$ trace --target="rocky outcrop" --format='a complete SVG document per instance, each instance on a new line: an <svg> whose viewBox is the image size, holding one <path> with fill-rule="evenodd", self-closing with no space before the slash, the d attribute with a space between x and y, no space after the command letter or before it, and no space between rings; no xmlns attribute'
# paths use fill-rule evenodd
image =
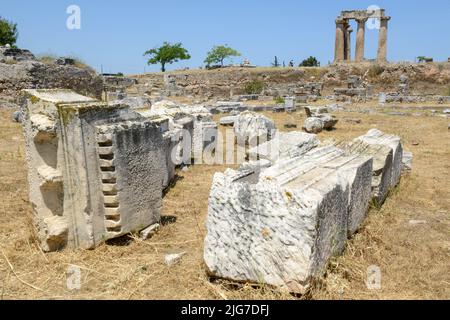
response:
<svg viewBox="0 0 450 320"><path fill-rule="evenodd" d="M82 68L72 65L59 65L55 63L44 63L36 60L32 54L26 50L21 50L22 53L16 55L14 59L12 58L8 60L0 59L0 98L5 101L16 102L22 89L50 89L54 88L63 89L71 89L78 93L98 99L101 99L103 88L103 80L90 68Z"/></svg>
<svg viewBox="0 0 450 320"><path fill-rule="evenodd" d="M291 158L301 156L319 145L319 141L316 135L296 131L292 132L281 132L277 131L275 137L271 140L252 148L248 152L249 159L254 160L264 159L273 162L281 158Z"/></svg>

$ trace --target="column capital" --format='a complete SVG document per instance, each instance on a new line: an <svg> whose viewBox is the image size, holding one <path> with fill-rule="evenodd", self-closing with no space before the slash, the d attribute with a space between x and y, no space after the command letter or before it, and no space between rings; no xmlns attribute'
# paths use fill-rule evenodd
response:
<svg viewBox="0 0 450 320"><path fill-rule="evenodd" d="M341 24L345 24L346 22L346 20L345 19L341 19L339 18L335 20L336 24L336 25Z"/></svg>
<svg viewBox="0 0 450 320"><path fill-rule="evenodd" d="M379 18L381 19L380 20L388 21L392 18L389 16L384 16Z"/></svg>
<svg viewBox="0 0 450 320"><path fill-rule="evenodd" d="M365 24L367 22L368 18L358 18L356 19L355 19L358 23L359 24Z"/></svg>

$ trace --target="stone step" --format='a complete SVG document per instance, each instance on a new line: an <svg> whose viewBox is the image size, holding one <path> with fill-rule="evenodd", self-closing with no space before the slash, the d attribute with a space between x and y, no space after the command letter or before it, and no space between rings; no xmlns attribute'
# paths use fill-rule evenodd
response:
<svg viewBox="0 0 450 320"><path fill-rule="evenodd" d="M108 195L113 195L110 193L114 193L117 194L118 190L117 189L117 185L115 184L107 184L103 183L103 191L104 193L108 193Z"/></svg>
<svg viewBox="0 0 450 320"><path fill-rule="evenodd" d="M106 207L111 207L118 206L119 204L118 196L104 196L104 203Z"/></svg>

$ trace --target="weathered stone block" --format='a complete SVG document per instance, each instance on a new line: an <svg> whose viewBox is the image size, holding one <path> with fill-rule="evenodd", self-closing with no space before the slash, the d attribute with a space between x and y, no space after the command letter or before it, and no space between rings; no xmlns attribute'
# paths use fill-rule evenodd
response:
<svg viewBox="0 0 450 320"><path fill-rule="evenodd" d="M163 141L163 135L167 128L167 119L156 117L147 119L131 111L127 105L100 103L67 90L26 90L23 108L24 119L23 123L29 172L30 200L35 211L36 223L43 248L47 251L59 250L65 246L87 248L93 248L106 240L134 231L138 231L159 221L162 193L163 173L167 168L165 155L167 151Z"/></svg>
<svg viewBox="0 0 450 320"><path fill-rule="evenodd" d="M356 221L366 209L370 195L370 179L372 171L372 159L358 156L345 157L342 151L333 147L315 149L301 157L279 161L273 166L261 172L257 181L247 182L242 172L228 170L223 174L218 172L214 177L209 202L204 257L209 272L214 276L239 281L260 283L284 288L292 292L304 293L312 278L323 275L330 258L342 252L347 235L349 215Z"/></svg>
<svg viewBox="0 0 450 320"><path fill-rule="evenodd" d="M262 115L249 111L245 111L240 114L237 118L234 125L234 132L236 136L238 141L243 143L248 142L254 139L262 140L263 142L271 140L275 133L276 127L274 122L270 119Z"/></svg>

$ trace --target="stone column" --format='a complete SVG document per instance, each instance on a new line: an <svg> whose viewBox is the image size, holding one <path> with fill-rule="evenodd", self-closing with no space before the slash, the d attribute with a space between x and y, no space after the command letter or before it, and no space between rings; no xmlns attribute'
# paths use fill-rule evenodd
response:
<svg viewBox="0 0 450 320"><path fill-rule="evenodd" d="M336 32L335 53L335 62L342 62L344 59L344 48L345 26L344 28L345 21L343 20L337 19L336 22Z"/></svg>
<svg viewBox="0 0 450 320"><path fill-rule="evenodd" d="M388 26L388 22L390 19L390 17L382 17L381 16L380 21L379 39L378 48L377 61L382 63L387 61L386 57L387 55L387 38Z"/></svg>
<svg viewBox="0 0 450 320"><path fill-rule="evenodd" d="M357 19L358 26L357 29L356 42L356 46L355 61L360 62L364 60L364 56L365 38L365 26L367 19Z"/></svg>
<svg viewBox="0 0 450 320"><path fill-rule="evenodd" d="M350 25L347 25L346 29L345 38L345 56L344 60L348 61L349 63L351 60L351 34L353 31L353 30Z"/></svg>

